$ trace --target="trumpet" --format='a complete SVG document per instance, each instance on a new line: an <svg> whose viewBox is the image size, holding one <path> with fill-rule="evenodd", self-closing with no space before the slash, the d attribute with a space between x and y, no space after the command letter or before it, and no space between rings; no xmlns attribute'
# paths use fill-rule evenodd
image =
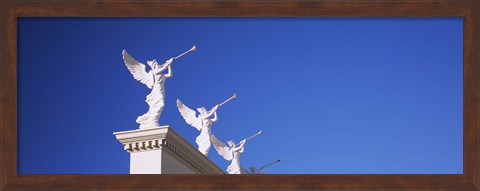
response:
<svg viewBox="0 0 480 191"><path fill-rule="evenodd" d="M221 106L233 99L237 98L236 93L234 93L234 95L226 100L220 104L218 105Z"/></svg>
<svg viewBox="0 0 480 191"><path fill-rule="evenodd" d="M259 131L258 133L246 139L246 141L247 141L263 133L263 131Z"/></svg>
<svg viewBox="0 0 480 191"><path fill-rule="evenodd" d="M174 60L175 60L185 55L190 52L195 51L196 51L196 46L193 46L191 49L181 54L174 58Z"/></svg>

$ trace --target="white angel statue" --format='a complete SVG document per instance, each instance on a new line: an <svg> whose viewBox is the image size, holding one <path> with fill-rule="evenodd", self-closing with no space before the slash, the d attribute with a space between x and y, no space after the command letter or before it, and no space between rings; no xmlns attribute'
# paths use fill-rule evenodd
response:
<svg viewBox="0 0 480 191"><path fill-rule="evenodd" d="M213 135L212 134L211 139L214 146L214 147L219 154L220 155L226 160L231 162L231 163L227 168L228 175L229 174L242 174L242 169L240 165L240 153L244 153L244 145L248 139L244 139L237 145L231 140L227 142L229 146L227 146Z"/></svg>
<svg viewBox="0 0 480 191"><path fill-rule="evenodd" d="M212 123L217 121L218 117L216 112L219 106L219 105L214 106L210 111L207 111L205 107L197 108L199 115L197 118L196 112L185 105L177 98L177 106L180 113L187 123L195 128L201 132L196 138L196 142L198 146L198 150L204 155L207 156L211 146L211 139L210 141L211 133L211 129ZM211 118L212 114L215 117Z"/></svg>
<svg viewBox="0 0 480 191"><path fill-rule="evenodd" d="M164 107L165 95L164 86L166 78L169 78L173 76L171 65L174 59L174 58L167 60L164 64L160 65L155 59L147 62L151 69L147 74L146 70L146 66L136 60L127 53L127 51L123 50L122 54L125 63L128 69L135 79L146 85L150 89L152 89L151 93L146 96L146 101L149 106L149 110L144 114L138 117L135 121L140 125L139 129L158 127L159 118ZM168 73L163 75L163 72L168 68Z"/></svg>
<svg viewBox="0 0 480 191"><path fill-rule="evenodd" d="M146 85L150 89L152 89L151 93L146 96L146 101L149 106L149 110L144 114L136 118L136 122L141 125L138 127L141 129L158 127L159 118L164 107L165 101L165 93L164 86L166 78L169 78L173 76L171 65L173 61L192 51L196 51L196 46L193 46L191 49L185 52L174 58L167 60L164 64L160 65L155 59L147 62L151 69L149 72L146 72L146 66L136 60L127 53L124 49L122 53L124 62L128 69L135 79ZM163 72L168 69L168 73L163 75Z"/></svg>
<svg viewBox="0 0 480 191"><path fill-rule="evenodd" d="M273 162L263 166L258 169L254 167L248 167L250 168L246 171L249 171L246 173L251 174L264 174L265 170L266 167L267 169L267 167L276 163L280 162L280 159L277 159L277 160Z"/></svg>
<svg viewBox="0 0 480 191"><path fill-rule="evenodd" d="M244 144L249 140L263 133L264 132L260 131L258 133L246 139L244 139L237 145L231 140L227 142L229 146L229 147L219 140L213 135L211 137L212 142L214 146L214 147L221 157L222 156L225 160L229 161L232 161L230 165L227 168L227 172L230 174L243 174L248 173L248 171L240 166L240 153L244 153Z"/></svg>

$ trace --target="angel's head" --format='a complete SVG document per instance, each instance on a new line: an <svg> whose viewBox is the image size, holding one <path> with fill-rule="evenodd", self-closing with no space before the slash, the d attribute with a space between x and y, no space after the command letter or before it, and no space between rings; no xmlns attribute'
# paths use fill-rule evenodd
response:
<svg viewBox="0 0 480 191"><path fill-rule="evenodd" d="M156 61L155 59L151 61L147 61L147 63L150 67L151 68L155 67L153 66Z"/></svg>
<svg viewBox="0 0 480 191"><path fill-rule="evenodd" d="M236 146L233 140L229 140L228 142L227 140L228 145L232 148Z"/></svg>
<svg viewBox="0 0 480 191"><path fill-rule="evenodd" d="M202 115L207 113L207 111L205 107L201 107L203 108L197 108L197 110L201 115L202 113Z"/></svg>

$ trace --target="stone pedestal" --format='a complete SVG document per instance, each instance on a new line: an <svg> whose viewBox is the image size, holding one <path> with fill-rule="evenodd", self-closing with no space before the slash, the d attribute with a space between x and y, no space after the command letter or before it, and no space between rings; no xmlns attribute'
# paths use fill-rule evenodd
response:
<svg viewBox="0 0 480 191"><path fill-rule="evenodd" d="M225 172L217 166L168 126L162 126L162 127L147 129L140 129L128 131L117 132L113 133L116 137L123 145L125 150L130 153L130 174L225 174Z"/></svg>

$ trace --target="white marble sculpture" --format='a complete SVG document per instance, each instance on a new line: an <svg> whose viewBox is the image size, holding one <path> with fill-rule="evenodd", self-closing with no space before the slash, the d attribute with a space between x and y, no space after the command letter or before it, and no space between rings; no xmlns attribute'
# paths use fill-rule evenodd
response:
<svg viewBox="0 0 480 191"><path fill-rule="evenodd" d="M164 86L166 78L169 78L173 76L171 65L173 61L190 52L197 50L194 45L193 48L174 58L169 59L165 63L160 65L155 59L147 62L151 69L149 72L146 72L146 66L136 60L131 56L124 49L122 53L124 61L128 69L135 79L146 85L150 89L152 89L150 94L146 95L146 101L149 106L149 108L147 112L136 119L136 123L140 124L139 128L142 129L159 127L159 124L158 124L161 113L164 107L165 99L165 93ZM163 72L168 69L168 73L164 74Z"/></svg>
<svg viewBox="0 0 480 191"><path fill-rule="evenodd" d="M261 131L256 134L246 139L243 139L238 145L233 142L233 140L228 141L228 146L227 146L213 135L211 137L212 142L214 146L214 147L219 154L221 156L226 160L231 162L231 163L227 168L227 172L230 174L242 174L242 169L240 165L240 154L244 152L244 144L249 140L258 135L262 133L262 131Z"/></svg>
<svg viewBox="0 0 480 191"><path fill-rule="evenodd" d="M204 155L207 156L211 146L211 139L210 141L211 133L211 129L212 123L217 121L218 117L216 112L218 108L227 102L237 97L235 93L233 96L222 103L215 106L208 112L205 107L197 108L197 110L199 113L198 117L196 116L196 112L185 105L177 98L177 106L180 113L186 122L188 124L196 128L200 133L196 138L196 142L198 146L198 150ZM212 114L215 117L211 118Z"/></svg>

